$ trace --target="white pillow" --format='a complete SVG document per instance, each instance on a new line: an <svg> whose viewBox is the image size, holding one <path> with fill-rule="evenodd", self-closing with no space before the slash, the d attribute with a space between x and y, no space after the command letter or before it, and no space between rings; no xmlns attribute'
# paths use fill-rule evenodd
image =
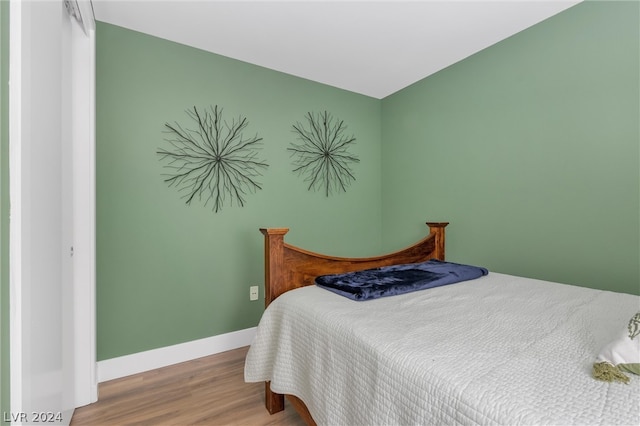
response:
<svg viewBox="0 0 640 426"><path fill-rule="evenodd" d="M640 311L630 319L626 330L621 331L617 338L603 348L597 357L593 367L593 377L597 379L610 382L617 381L628 383L630 379L624 372L640 375Z"/></svg>

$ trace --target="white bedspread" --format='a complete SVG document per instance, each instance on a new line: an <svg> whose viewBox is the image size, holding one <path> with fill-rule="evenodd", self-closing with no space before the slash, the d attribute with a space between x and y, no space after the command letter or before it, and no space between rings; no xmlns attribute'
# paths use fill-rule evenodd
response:
<svg viewBox="0 0 640 426"><path fill-rule="evenodd" d="M296 395L304 401L315 421L322 425L410 425L474 424L533 425L640 424L640 376L633 376L629 385L596 381L591 376L591 367L600 349L614 337L640 307L640 297L491 273L477 280L396 296L363 302L356 302L313 286L290 291L275 300L265 312L246 360L245 380L249 382L271 381L272 391Z"/></svg>

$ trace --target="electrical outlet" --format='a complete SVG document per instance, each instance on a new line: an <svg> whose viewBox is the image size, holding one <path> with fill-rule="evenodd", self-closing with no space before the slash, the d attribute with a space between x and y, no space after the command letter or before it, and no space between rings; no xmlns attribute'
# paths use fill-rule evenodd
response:
<svg viewBox="0 0 640 426"><path fill-rule="evenodd" d="M250 289L250 300L253 301L258 300L259 294L259 287L257 286L251 286Z"/></svg>

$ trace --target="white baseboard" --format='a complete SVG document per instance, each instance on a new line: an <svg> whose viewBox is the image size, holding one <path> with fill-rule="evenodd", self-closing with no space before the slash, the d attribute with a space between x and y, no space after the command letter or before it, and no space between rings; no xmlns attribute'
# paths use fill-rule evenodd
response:
<svg viewBox="0 0 640 426"><path fill-rule="evenodd" d="M133 354L97 362L97 372L98 382L102 382L163 367L230 350L250 345L256 333L256 327L251 328L170 346Z"/></svg>

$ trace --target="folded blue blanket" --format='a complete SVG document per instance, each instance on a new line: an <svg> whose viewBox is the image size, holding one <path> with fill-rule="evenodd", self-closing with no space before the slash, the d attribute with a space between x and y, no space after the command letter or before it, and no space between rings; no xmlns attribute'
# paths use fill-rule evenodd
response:
<svg viewBox="0 0 640 426"><path fill-rule="evenodd" d="M360 301L402 294L414 291L436 287L474 279L488 274L487 269L469 265L459 264L432 259L421 263L395 265L340 274L325 275L317 277L315 281L318 286L354 300Z"/></svg>

